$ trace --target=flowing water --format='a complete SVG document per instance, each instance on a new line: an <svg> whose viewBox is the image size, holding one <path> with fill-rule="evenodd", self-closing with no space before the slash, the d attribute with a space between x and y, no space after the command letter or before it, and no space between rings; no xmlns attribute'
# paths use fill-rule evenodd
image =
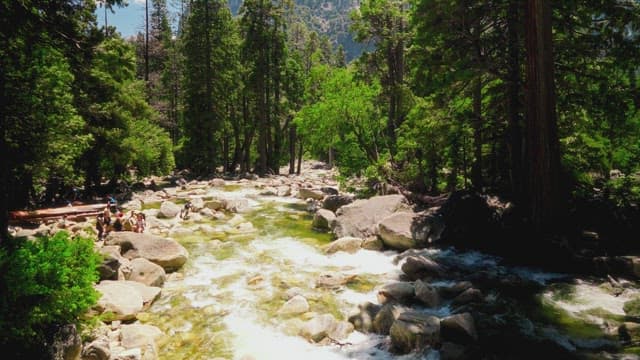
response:
<svg viewBox="0 0 640 360"><path fill-rule="evenodd" d="M417 355L396 356L388 352L388 338L379 335L354 332L343 342L321 346L311 343L298 335L301 325L316 314L331 314L339 320L344 320L366 300L377 304L375 287L400 278L400 271L396 252L381 252L362 250L354 254L340 253L325 255L322 247L331 241L330 235L311 231L311 217L299 199L259 196L257 190L244 185L220 190L209 190L206 196L249 199L249 210L221 221L187 222L181 225L191 230L188 235L174 236L190 252L190 259L181 271L170 276L164 287L161 297L148 312L140 315L141 321L159 326L167 336L159 341L160 359L349 359L414 359ZM593 284L581 283L563 286L548 286L540 296L541 312L545 313L547 322L556 322L552 336L573 346L575 342L568 341L567 329L581 330L586 326L594 326L597 332L586 334L592 338L602 336L602 318L594 315L592 309L600 309L607 314L624 314L622 306L635 292L615 297ZM472 270L489 268L517 275L545 285L565 276L522 268L504 268L499 265L499 259L475 252L457 253L452 250L422 250L423 254L436 259L448 259ZM278 311L292 293L304 295L310 305L310 312L295 316L280 315ZM316 288L316 278L327 273L342 275L356 275L356 280L338 289ZM450 315L450 307L446 303L438 309L422 309L441 317ZM416 358L439 359L437 350ZM448 281L442 281L434 286L446 286Z"/></svg>

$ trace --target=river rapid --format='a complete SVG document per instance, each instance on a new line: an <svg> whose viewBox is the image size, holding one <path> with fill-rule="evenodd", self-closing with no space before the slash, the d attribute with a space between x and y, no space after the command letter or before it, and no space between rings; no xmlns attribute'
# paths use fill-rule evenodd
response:
<svg viewBox="0 0 640 360"><path fill-rule="evenodd" d="M139 321L157 326L167 335L158 341L160 358L165 360L188 359L441 359L440 353L436 350L421 354L397 355L390 352L390 342L387 336L353 331L347 339L317 345L298 335L304 322L320 314L330 314L339 320L346 320L365 302L377 303L377 288L389 282L401 279L402 256L394 251L361 250L354 254L342 252L329 255L322 250L332 239L330 234L316 232L311 229L312 214L306 210L307 204L302 200L291 197L265 196L252 182L242 182L231 186L206 188L205 197L248 200L248 207L238 214L227 214L226 220L187 220L179 225L189 230L170 235L189 250L190 258L180 271L169 276L160 298L147 312L138 315ZM624 322L623 304L637 295L636 286L627 286L624 291L613 294L604 282L587 279L568 279L568 275L551 273L525 268L503 266L500 259L477 252L457 252L452 249L419 250L423 255L467 269L469 273L488 270L500 276L515 276L540 285L542 289L536 297L538 306L533 317L527 315L524 326L534 336L545 336L561 346L586 351L586 356L637 359L632 348L602 352L617 341L617 335L610 331L611 321ZM303 295L309 302L309 311L300 315L287 315L280 312L281 306L294 295ZM324 274L356 277L345 285L332 288L317 287L316 280ZM445 302L435 309L417 309L442 318L453 312L450 303ZM489 302L503 296L497 288L485 294ZM451 278L431 284L435 286L450 286ZM187 192L177 191L177 197L187 197Z"/></svg>

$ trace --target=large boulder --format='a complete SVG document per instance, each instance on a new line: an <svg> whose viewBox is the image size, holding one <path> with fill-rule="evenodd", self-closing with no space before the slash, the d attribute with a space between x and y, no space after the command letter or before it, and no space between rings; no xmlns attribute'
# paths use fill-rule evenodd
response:
<svg viewBox="0 0 640 360"><path fill-rule="evenodd" d="M325 195L322 191L318 190L311 189L305 188L300 188L298 191L298 198L299 198L304 200L310 198L316 200L322 200L325 196Z"/></svg>
<svg viewBox="0 0 640 360"><path fill-rule="evenodd" d="M130 273L126 277L127 280L136 281L144 284L148 286L162 287L166 279L166 272L162 267L144 258L138 258L131 260L129 265L131 269Z"/></svg>
<svg viewBox="0 0 640 360"><path fill-rule="evenodd" d="M137 348L141 349L142 359L158 359L158 351L156 343L156 340L162 336L162 331L158 328L154 326L145 324L131 324L129 325L123 325L120 330L121 332L121 345L126 349L133 349Z"/></svg>
<svg viewBox="0 0 640 360"><path fill-rule="evenodd" d="M415 288L413 283L407 282L392 282L386 284L379 289L377 296L380 303L384 304L390 302L397 302L406 304L412 302L414 298L415 294Z"/></svg>
<svg viewBox="0 0 640 360"><path fill-rule="evenodd" d="M440 323L442 339L456 343L467 344L477 341L478 337L475 326L474 320L471 314L467 313L462 313L460 314L456 314L442 319Z"/></svg>
<svg viewBox="0 0 640 360"><path fill-rule="evenodd" d="M396 304L389 303L384 305L376 314L373 320L373 329L376 333L384 335L388 335L391 327L395 321L399 316L403 312L407 309Z"/></svg>
<svg viewBox="0 0 640 360"><path fill-rule="evenodd" d="M161 218L173 219L174 218L180 213L181 207L174 203L170 201L164 201L161 205L159 210L158 217Z"/></svg>
<svg viewBox="0 0 640 360"><path fill-rule="evenodd" d="M110 346L107 338L98 338L83 348L81 356L82 360L109 360L111 356Z"/></svg>
<svg viewBox="0 0 640 360"><path fill-rule="evenodd" d="M438 276L442 274L444 270L442 266L436 262L432 260L422 256L408 256L401 267L402 270L411 280L422 279L426 277Z"/></svg>
<svg viewBox="0 0 640 360"><path fill-rule="evenodd" d="M414 311L407 311L402 313L390 328L390 335L392 343L395 349L402 353L408 353L414 351L423 351L426 347L438 344L440 340L440 321L437 317Z"/></svg>
<svg viewBox="0 0 640 360"><path fill-rule="evenodd" d="M381 221L378 225L378 232L379 236L387 247L399 250L405 250L416 247L418 243L414 237L413 232L413 225L416 213L403 211L392 214Z"/></svg>
<svg viewBox="0 0 640 360"><path fill-rule="evenodd" d="M329 195L324 199L322 204L323 208L331 211L336 212L340 208L351 203L355 200L355 197L350 195Z"/></svg>
<svg viewBox="0 0 640 360"><path fill-rule="evenodd" d="M416 298L422 302L425 306L433 308L438 306L440 303L440 297L437 288L434 287L418 279L415 283L415 292Z"/></svg>
<svg viewBox="0 0 640 360"><path fill-rule="evenodd" d="M193 197L190 199L191 205L191 210L195 212L197 212L204 208L205 207L205 203L202 197Z"/></svg>
<svg viewBox="0 0 640 360"><path fill-rule="evenodd" d="M119 245L123 256L128 259L144 258L163 267L168 272L178 269L187 261L188 257L187 250L176 241L144 233L124 232L111 232L107 237L105 241L105 245Z"/></svg>
<svg viewBox="0 0 640 360"><path fill-rule="evenodd" d="M350 237L344 237L331 242L325 249L326 254L332 254L337 252L342 251L350 253L354 253L361 249L364 240L360 238Z"/></svg>
<svg viewBox="0 0 640 360"><path fill-rule="evenodd" d="M161 289L156 287L149 287L143 284L131 281L115 281L105 280L96 285L95 288L101 295L96 307L99 312L111 312L116 320L132 320L136 318L136 314L144 309L144 307L149 305L159 296Z"/></svg>
<svg viewBox="0 0 640 360"><path fill-rule="evenodd" d="M54 335L52 344L50 346L49 350L51 359L62 360L78 360L81 353L82 347L82 341L80 336L77 331L75 324L68 324L58 328ZM10 355L9 353L4 355Z"/></svg>
<svg viewBox="0 0 640 360"><path fill-rule="evenodd" d="M344 339L353 331L354 327L351 323L337 320L330 314L323 314L315 317L304 324L301 330L301 335L306 338L315 342L319 342L328 337L334 340L340 340Z"/></svg>
<svg viewBox="0 0 640 360"><path fill-rule="evenodd" d="M348 236L364 238L377 234L377 225L380 221L399 210L403 210L408 208L405 199L402 195L388 195L386 196L377 196L364 200L358 200L348 205L342 207L338 210L334 232L338 238Z"/></svg>
<svg viewBox="0 0 640 360"><path fill-rule="evenodd" d="M329 210L323 209L319 209L315 214L313 220L312 226L316 229L321 230L330 230L335 224L336 217L334 213Z"/></svg>
<svg viewBox="0 0 640 360"><path fill-rule="evenodd" d="M126 260L120 255L120 246L104 246L99 249L99 252L102 256L102 262L99 264L98 269L100 277L100 280L117 280L118 276L118 272L120 268Z"/></svg>

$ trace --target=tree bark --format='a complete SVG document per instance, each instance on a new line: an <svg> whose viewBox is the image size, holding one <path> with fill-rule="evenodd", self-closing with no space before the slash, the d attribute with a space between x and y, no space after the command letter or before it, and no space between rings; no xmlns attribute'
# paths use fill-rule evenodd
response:
<svg viewBox="0 0 640 360"><path fill-rule="evenodd" d="M289 174L294 174L295 172L296 149L296 127L295 125L291 125L289 129Z"/></svg>
<svg viewBox="0 0 640 360"><path fill-rule="evenodd" d="M8 222L9 178L9 167L7 159L0 161L0 246L7 243L8 237ZM5 140L7 131L6 127L7 121L5 117L5 109L4 106L0 108L0 153L5 154L9 153L7 145ZM2 96L0 100L3 104L6 97L4 89L2 85ZM1 68L0 71L0 79L4 79L5 77Z"/></svg>
<svg viewBox="0 0 640 360"><path fill-rule="evenodd" d="M482 84L480 74L474 80L472 92L473 112L473 118L472 122L474 142L474 161L472 167L472 185L477 190L481 190L483 186L482 169L482 141L483 143L482 134Z"/></svg>
<svg viewBox="0 0 640 360"><path fill-rule="evenodd" d="M509 175L511 184L512 198L517 202L521 200L523 196L523 170L524 158L522 126L520 95L520 91L522 82L521 77L519 49L519 28L521 9L521 0L510 0L507 16L508 54L508 70L506 86L506 92L508 119L508 142L507 144L509 153L510 171Z"/></svg>
<svg viewBox="0 0 640 360"><path fill-rule="evenodd" d="M526 206L533 229L539 232L548 232L558 230L554 227L559 224L565 213L566 207L566 197L561 185L561 170L556 118L556 106L552 44L551 11L551 5L549 0L528 0L526 18L526 41L527 57L526 72L527 76L526 111L526 141L528 176Z"/></svg>
<svg viewBox="0 0 640 360"><path fill-rule="evenodd" d="M148 4L148 0L145 0L145 45L144 49L145 49L144 55L145 69L145 76L144 78L145 82L145 86L149 87L149 27Z"/></svg>

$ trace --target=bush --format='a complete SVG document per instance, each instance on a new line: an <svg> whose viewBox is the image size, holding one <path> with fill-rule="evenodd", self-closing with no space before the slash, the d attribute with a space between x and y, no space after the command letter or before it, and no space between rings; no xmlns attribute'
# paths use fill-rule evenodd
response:
<svg viewBox="0 0 640 360"><path fill-rule="evenodd" d="M97 267L101 258L93 249L93 241L89 239L70 238L67 232L60 232L52 237L43 237L34 242L21 239L13 239L0 250L0 329L0 348L13 348L23 355L34 354L45 354L44 348L51 331L55 326L77 322L78 318L97 302L98 295L93 286L98 279Z"/></svg>

